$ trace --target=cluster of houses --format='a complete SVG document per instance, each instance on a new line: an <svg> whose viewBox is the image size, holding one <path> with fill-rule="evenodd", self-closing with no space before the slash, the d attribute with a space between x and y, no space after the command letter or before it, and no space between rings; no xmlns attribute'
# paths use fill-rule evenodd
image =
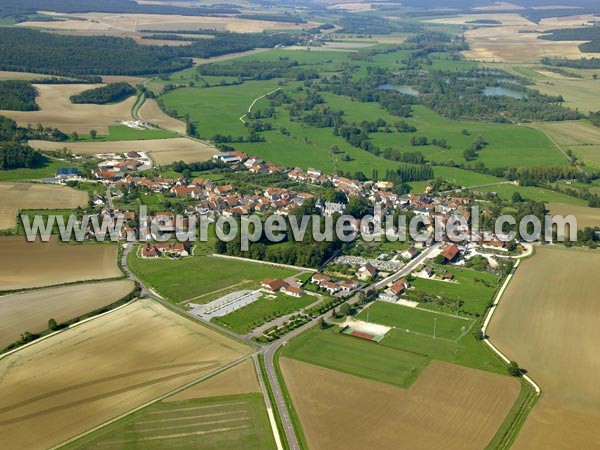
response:
<svg viewBox="0 0 600 450"><path fill-rule="evenodd" d="M353 280L345 280L343 281L335 280L328 276L322 273L318 273L313 275L311 279L311 283L316 284L320 288L325 290L328 294L333 295L340 293L342 295L347 295L359 287L361 287L359 283Z"/></svg>
<svg viewBox="0 0 600 450"><path fill-rule="evenodd" d="M281 292L286 295L298 298L302 297L306 293L302 289L289 283L284 280L280 279L263 279L261 283L261 289L265 292L273 294Z"/></svg>
<svg viewBox="0 0 600 450"><path fill-rule="evenodd" d="M144 152L131 151L121 154L112 153L95 155L101 160L93 171L95 179L106 182L117 181L125 177L128 173L150 169L152 166L152 160Z"/></svg>
<svg viewBox="0 0 600 450"><path fill-rule="evenodd" d="M141 248L141 258L158 258L162 256L179 257L185 257L190 255L192 246L190 242L165 242L161 243L145 243Z"/></svg>

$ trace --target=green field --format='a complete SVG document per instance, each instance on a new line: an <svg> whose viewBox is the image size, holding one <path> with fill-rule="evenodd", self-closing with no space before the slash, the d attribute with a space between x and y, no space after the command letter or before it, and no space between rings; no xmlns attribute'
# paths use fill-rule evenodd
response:
<svg viewBox="0 0 600 450"><path fill-rule="evenodd" d="M55 176L56 172L59 168L72 168L77 167L76 165L66 162L54 160L44 156L42 162L35 168L23 168L7 170L0 170L0 182L16 181L20 181L33 179L50 178Z"/></svg>
<svg viewBox="0 0 600 450"><path fill-rule="evenodd" d="M433 337L434 323L435 318L435 333L436 339L440 339L453 341L457 341L473 326L473 319L460 318L428 311L426 312L415 308L411 308L384 302L376 301L360 314L358 318L365 321L369 318L369 322L397 328L401 331L419 334L429 337Z"/></svg>
<svg viewBox="0 0 600 450"><path fill-rule="evenodd" d="M98 134L94 140L89 134L79 134L78 141L83 142L98 142L119 141L142 140L167 139L177 137L176 133L164 130L139 130L128 127L124 125L112 125L108 127L109 129L109 135L102 135Z"/></svg>
<svg viewBox="0 0 600 450"><path fill-rule="evenodd" d="M399 305L389 304L379 301L369 307L369 322L395 327L387 333L384 339L376 345L408 352L414 352L427 358L454 363L477 369L505 374L505 367L488 348L476 340L474 335L477 325L474 320L464 320L425 310L413 309ZM362 320L366 320L367 314L364 310L358 317ZM433 338L434 317L436 320L436 339Z"/></svg>
<svg viewBox="0 0 600 450"><path fill-rule="evenodd" d="M157 292L172 301L179 302L197 297L239 283L250 281L259 281L264 278L284 278L294 275L300 271L287 269L250 262L206 256L192 256L178 260L162 259L145 259L139 258L132 252L128 257L128 264L132 271Z"/></svg>
<svg viewBox="0 0 600 450"><path fill-rule="evenodd" d="M280 355L350 374L407 388L419 375L429 362L428 357L407 351L402 351L371 342L340 334L340 329L336 326L325 330L314 327L286 344Z"/></svg>
<svg viewBox="0 0 600 450"><path fill-rule="evenodd" d="M225 316L214 318L213 321L239 334L245 334L263 323L281 316L292 313L309 305L319 300L315 297L306 294L300 298L296 298L282 294L276 294L274 299L269 298L265 295L261 298L244 307L237 310Z"/></svg>
<svg viewBox="0 0 600 450"><path fill-rule="evenodd" d="M275 443L266 411L262 394L246 394L233 396L217 397L176 402L159 402L95 432L64 447L68 449L91 449L95 448L110 449L168 449L231 450L276 449Z"/></svg>
<svg viewBox="0 0 600 450"><path fill-rule="evenodd" d="M505 200L510 200L515 192L519 192L523 198L547 203L561 203L579 206L587 206L587 201L548 189L537 187L520 186L510 185L502 185L498 186L491 186L474 189L474 191L483 193L490 192L495 192L501 198Z"/></svg>
<svg viewBox="0 0 600 450"><path fill-rule="evenodd" d="M461 312L476 316L482 315L492 300L498 283L498 276L488 273L463 268L453 267L443 267L447 272L452 273L455 277L453 281L449 282L432 279L415 278L411 283L417 291L421 291L434 296L454 301L460 299L461 303L460 310ZM427 303L422 306L428 309L443 309L436 304ZM449 312L455 313L457 309L453 308Z"/></svg>

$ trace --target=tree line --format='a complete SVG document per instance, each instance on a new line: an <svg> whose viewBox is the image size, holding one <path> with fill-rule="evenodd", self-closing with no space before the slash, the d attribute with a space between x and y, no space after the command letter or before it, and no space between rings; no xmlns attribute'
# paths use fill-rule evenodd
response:
<svg viewBox="0 0 600 450"><path fill-rule="evenodd" d="M117 83L113 83L97 88L84 91L79 94L71 96L70 99L72 103L81 104L104 104L120 102L131 96L136 94L136 89L126 82L119 82Z"/></svg>
<svg viewBox="0 0 600 450"><path fill-rule="evenodd" d="M31 82L20 80L8 80L4 81L0 81L0 109L6 110L23 111L31 111L40 110L35 100L37 95L36 89L32 86Z"/></svg>

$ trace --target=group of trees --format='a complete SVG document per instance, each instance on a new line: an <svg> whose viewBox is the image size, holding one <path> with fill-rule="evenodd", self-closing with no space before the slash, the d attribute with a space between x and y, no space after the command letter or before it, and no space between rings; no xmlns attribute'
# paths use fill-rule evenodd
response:
<svg viewBox="0 0 600 450"><path fill-rule="evenodd" d="M472 145L463 152L463 156L465 160L470 161L476 158L479 151L485 148L488 144L487 142L483 137L479 136Z"/></svg>
<svg viewBox="0 0 600 450"><path fill-rule="evenodd" d="M36 89L32 86L31 82L20 80L8 80L4 81L0 81L0 109L6 110L23 111L34 111L39 109L39 108L35 100L37 94Z"/></svg>
<svg viewBox="0 0 600 450"><path fill-rule="evenodd" d="M71 96L70 99L72 103L83 104L104 104L120 102L131 96L136 94L136 89L126 82L116 82L97 88L84 91L79 94Z"/></svg>
<svg viewBox="0 0 600 450"><path fill-rule="evenodd" d="M590 58L572 59L549 57L544 57L539 61L545 65L557 67L564 67L578 69L600 69L600 58Z"/></svg>
<svg viewBox="0 0 600 450"><path fill-rule="evenodd" d="M110 74L115 75L138 75L170 72L190 67L194 57L204 58L249 50L260 47L271 48L278 44L290 45L298 42L298 37L283 33L242 33L214 32L214 38L197 40L187 45L177 46L142 46L132 39L107 36L82 36L62 35L37 31L32 29L0 27L0 70L11 70L67 76Z"/></svg>
<svg viewBox="0 0 600 450"><path fill-rule="evenodd" d="M593 126L600 127L600 111L598 112L590 112L589 118Z"/></svg>
<svg viewBox="0 0 600 450"><path fill-rule="evenodd" d="M319 78L318 72L313 69L301 67L297 61L291 61L286 58L282 58L278 61L241 61L234 64L210 64L200 65L197 70L200 75L207 76L231 76L249 80L269 80L275 78L283 78L298 81L302 81Z"/></svg>

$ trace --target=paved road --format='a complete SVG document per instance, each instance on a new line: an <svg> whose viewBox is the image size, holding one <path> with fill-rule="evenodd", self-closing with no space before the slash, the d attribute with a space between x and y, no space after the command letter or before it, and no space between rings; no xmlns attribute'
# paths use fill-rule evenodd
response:
<svg viewBox="0 0 600 450"><path fill-rule="evenodd" d="M272 390L277 410L281 419L286 439L290 450L301 450L301 449L277 374L275 367L275 355L278 349L294 338L318 324L320 318L325 318L329 312L313 319L306 324L292 331L280 339L267 346L261 347L248 336L241 336L212 322L199 318L160 297L150 289L130 271L127 265L127 256L135 246L130 242L123 253L122 266L129 278L137 282L141 286L142 292L141 296L150 297L193 318L202 322L207 325L235 338L243 340L253 347L258 348L264 355L267 380ZM389 277L359 291L345 302L350 305L357 303L361 298L360 293L374 288L379 289L406 276L440 247L441 243L436 243L431 247L427 249L397 272Z"/></svg>

